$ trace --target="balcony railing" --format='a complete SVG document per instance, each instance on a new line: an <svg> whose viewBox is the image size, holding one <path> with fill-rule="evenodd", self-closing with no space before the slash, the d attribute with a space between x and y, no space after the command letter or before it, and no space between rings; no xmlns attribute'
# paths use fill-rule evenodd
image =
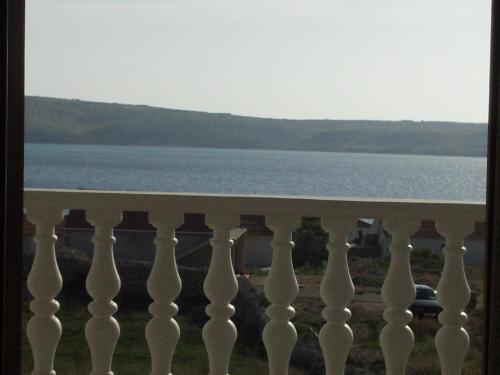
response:
<svg viewBox="0 0 500 375"><path fill-rule="evenodd" d="M263 332L263 341L267 352L270 375L284 375L288 373L289 360L297 338L296 330L290 321L294 316L293 303L298 291L292 260L292 232L300 226L302 217L320 217L323 228L329 233L329 256L326 270L319 292L325 305L322 316L326 320L319 334L327 375L342 375L353 341L353 334L348 324L351 314L348 307L354 295L354 286L349 273L347 234L355 229L357 218L375 218L383 220L384 227L392 236L390 265L382 290L382 297L386 307L383 317L386 323L379 336L388 375L403 375L414 344L413 332L408 325L413 317L408 308L415 299L415 289L410 267L411 235L418 230L421 220L435 220L438 231L445 237L445 262L438 288L438 301L443 310L438 318L442 326L434 338L443 375L460 375L469 345L469 338L464 326L468 317L464 312L471 296L463 266L464 240L474 229L475 222L484 222L485 208L483 203L462 202L250 196L160 193L50 190L26 189L25 206L28 218L36 227L36 251L28 282L28 289L34 298L30 305L33 315L28 323L27 333L34 357L34 375L53 375L53 364L62 328L56 316L60 304L55 300L64 282L59 272L55 252L55 226L62 220L64 209L82 209L86 211L86 219L95 227L93 260L86 282L87 291L93 300L87 308L92 315L85 328L94 375L111 375L113 354L120 332L119 323L112 317L119 307L112 301L120 289L120 280L113 257L113 227L120 223L123 210L148 212L150 221L156 228L156 255L146 287L153 300L149 308L152 317L144 329L151 356L151 375L169 375L180 330L174 318L178 310L174 301L182 289L175 258L175 229L181 225L184 213L205 213L207 225L213 229L212 258L204 286L205 295L211 301L205 311L210 318L203 328L203 338L208 355L210 375L227 375L231 353L237 337L237 329L231 320L234 310L231 302L236 295L238 287L231 260L230 230L239 225L241 215L265 215L267 226L273 231L273 260L263 291L270 304L266 311L269 320Z"/></svg>

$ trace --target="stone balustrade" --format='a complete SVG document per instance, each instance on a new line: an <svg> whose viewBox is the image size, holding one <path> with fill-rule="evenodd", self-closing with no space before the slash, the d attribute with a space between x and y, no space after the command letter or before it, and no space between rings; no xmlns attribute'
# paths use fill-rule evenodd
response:
<svg viewBox="0 0 500 375"><path fill-rule="evenodd" d="M435 220L438 230L446 239L444 251L445 263L438 289L438 300L444 310L438 318L442 325L435 340L443 375L460 375L469 344L469 338L464 326L468 316L463 312L471 296L463 267L464 239L473 229L473 224L484 220L484 203L460 202L219 195L169 193L115 192L25 189L25 206L28 218L36 227L36 251L28 282L28 288L33 297L30 307L33 314L27 325L27 333L34 357L33 375L54 375L53 365L62 328L56 316L60 304L55 300L63 282L58 269L54 246L56 239L54 228L62 220L64 209L82 209L86 211L86 220L94 226L94 255L85 286L92 300L88 307L91 316L85 328L92 364L92 375L111 375L114 349L120 334L119 322L112 316L119 308L113 300L120 290L120 280L113 258L113 227L119 223L123 211L146 211L153 226L157 229L155 258L146 287L153 301L149 307L151 318L144 330L151 356L151 375L171 375L171 364L182 329L174 319L178 309L175 301L182 287L175 260L175 229L181 225L184 213L205 213L207 225L213 229L212 258L203 291L210 302L205 310L209 318L202 333L209 360L209 375L227 375L232 350L237 338L237 328L231 320L234 310L231 301L236 295L238 286L232 264L230 230L238 226L241 215L265 215L267 225L274 233L272 266L263 291L270 304L266 311L269 320L263 332L263 340L268 357L270 375L287 375L291 354L297 339L297 333L291 321L294 316L293 302L298 292L292 261L292 232L298 228L303 217L319 217L323 227L330 237L328 245L329 257L319 293L325 305L322 315L325 321L319 335L319 342L324 356L327 375L343 375L353 340L353 334L348 324L351 314L348 306L354 295L354 286L349 273L347 235L354 230L357 218L375 218L383 220L385 229L392 235L390 266L382 289L382 297L386 307L382 317L387 323L380 333L380 344L384 355L387 375L403 375L414 344L414 336L408 325L413 316L408 309L415 297L415 289L410 267L411 235L418 229L420 220Z"/></svg>

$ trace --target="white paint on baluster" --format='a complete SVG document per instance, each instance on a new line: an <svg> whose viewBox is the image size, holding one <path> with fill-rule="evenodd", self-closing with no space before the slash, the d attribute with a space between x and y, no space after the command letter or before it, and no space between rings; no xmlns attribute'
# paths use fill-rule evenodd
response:
<svg viewBox="0 0 500 375"><path fill-rule="evenodd" d="M265 295L271 304L265 311L270 320L263 329L263 339L268 358L270 375L287 375L290 358L297 339L297 335L294 325L289 321L295 316L295 311L291 305L298 293L298 286L293 267L291 250L293 250L292 233L300 224L300 219L292 217L271 216L266 218L266 224L274 233L272 242L273 254L271 269L264 286Z"/></svg>
<svg viewBox="0 0 500 375"><path fill-rule="evenodd" d="M337 219L330 217L326 217L321 220L323 228L329 233L329 242L327 246L329 253L327 267L320 288L320 294L326 305L322 315L326 322L320 330L319 339L325 361L326 375L343 375L347 358L353 344L353 334L351 328L345 323L351 318L351 313L347 306L354 296L354 286L349 271L347 256L349 245L346 240L346 235L356 227L356 219Z"/></svg>
<svg viewBox="0 0 500 375"><path fill-rule="evenodd" d="M444 267L437 291L438 304L444 309L439 316L439 320L442 325L435 338L435 342L441 365L442 375L461 375L464 362L469 346L469 335L463 327L467 320L467 316L464 311L470 299L470 289L466 278L463 261L463 257L466 250L464 246L464 238L474 230L474 222L465 220L438 220L435 227L445 238L444 256L445 260Z"/></svg>
<svg viewBox="0 0 500 375"><path fill-rule="evenodd" d="M94 244L94 253L90 269L86 281L86 288L93 300L88 307L92 317L86 324L85 333L91 354L92 366L91 375L113 375L111 368L114 350L120 334L120 328L118 323L112 315L116 312L118 308L116 303L111 300L119 293L121 282L114 262L113 245L115 241L113 234L113 227L121 221L122 216L120 211L110 210L87 210L86 218L95 228L93 240Z"/></svg>
<svg viewBox="0 0 500 375"><path fill-rule="evenodd" d="M392 236L390 248L391 258L388 272L382 288L382 298L387 307L383 315L387 324L380 333L380 343L385 361L387 375L405 375L409 356L414 346L414 335L408 324L412 318L412 314L408 309L415 299L416 292L410 266L410 254L412 250L410 243L410 236L420 228L420 221L397 218L384 220L384 227Z"/></svg>
<svg viewBox="0 0 500 375"><path fill-rule="evenodd" d="M36 232L34 238L36 245L34 260L27 281L28 289L34 298L29 307L34 314L27 324L27 334L32 350L34 362L34 369L31 375L55 375L53 368L54 358L59 340L62 333L62 328L60 322L55 314L59 309L59 304L55 299L62 287L62 278L58 268L55 251L55 243L57 239L54 226L63 220L63 211L59 209L29 209L26 216L36 227Z"/></svg>
<svg viewBox="0 0 500 375"><path fill-rule="evenodd" d="M237 329L230 319L235 313L234 307L229 303L236 297L238 286L231 259L231 249L233 242L230 238L230 230L239 225L240 216L232 215L223 215L207 214L206 219L207 225L213 229L213 237L210 242L212 246L212 255L209 269L204 284L204 293L211 302L206 309L206 313L210 318L203 328L203 338L208 355L209 363L209 375L227 375L232 350L237 338Z"/></svg>
<svg viewBox="0 0 500 375"><path fill-rule="evenodd" d="M181 225L183 221L183 215L154 211L149 214L149 220L157 229L157 235L155 240L156 252L152 269L147 282L147 289L154 302L149 305L149 310L153 317L146 326L145 334L151 355L152 369L150 375L171 375L171 365L176 346L180 336L180 330L178 324L173 318L177 314L178 308L174 301L180 293L182 284L177 268L175 254L175 247L177 243L175 236L175 228Z"/></svg>

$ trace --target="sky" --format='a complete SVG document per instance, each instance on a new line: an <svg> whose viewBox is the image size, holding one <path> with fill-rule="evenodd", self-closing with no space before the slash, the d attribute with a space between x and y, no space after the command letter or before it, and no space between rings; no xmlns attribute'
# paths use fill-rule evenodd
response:
<svg viewBox="0 0 500 375"><path fill-rule="evenodd" d="M26 61L26 94L107 102L113 102L277 118L415 120L487 122L489 59L490 0L116 0L27 0Z"/></svg>

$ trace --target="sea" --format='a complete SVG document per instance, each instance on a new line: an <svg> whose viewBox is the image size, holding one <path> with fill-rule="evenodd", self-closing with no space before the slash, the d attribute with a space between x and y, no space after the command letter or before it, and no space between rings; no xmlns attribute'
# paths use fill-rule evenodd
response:
<svg viewBox="0 0 500 375"><path fill-rule="evenodd" d="M468 201L484 201L486 185L486 158L476 157L434 156L355 153L197 148L90 145L47 144L26 143L25 148L25 168L24 177L25 187L38 188L89 189L128 191L180 192L347 197L420 199Z"/></svg>

